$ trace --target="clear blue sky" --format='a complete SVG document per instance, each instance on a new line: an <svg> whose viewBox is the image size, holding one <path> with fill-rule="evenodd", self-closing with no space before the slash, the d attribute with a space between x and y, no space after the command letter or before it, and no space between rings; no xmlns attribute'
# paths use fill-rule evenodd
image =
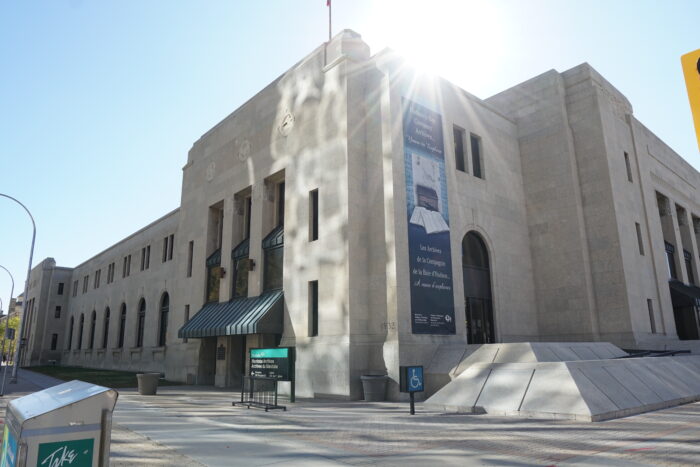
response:
<svg viewBox="0 0 700 467"><path fill-rule="evenodd" d="M63 266L74 266L180 205L181 168L192 142L328 37L326 0L211 1L143 0L74 0L0 1L0 191L21 199L33 211L38 227L35 263L51 255ZM346 27L360 32L374 53L388 46L483 98L553 68L561 72L586 60L631 100L637 117L698 169L700 161L679 59L682 54L700 48L700 3L696 1L489 1L333 0L334 32ZM20 208L0 198L0 262L14 273L17 291L23 289L31 232L30 223ZM0 270L0 296L6 303L10 286L5 273Z"/></svg>

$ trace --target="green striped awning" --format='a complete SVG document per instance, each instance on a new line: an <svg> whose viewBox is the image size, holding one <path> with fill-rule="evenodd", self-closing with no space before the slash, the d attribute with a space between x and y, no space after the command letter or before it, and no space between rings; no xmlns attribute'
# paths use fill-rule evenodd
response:
<svg viewBox="0 0 700 467"><path fill-rule="evenodd" d="M283 325L283 290L277 290L265 293L257 297L243 298L238 298L225 302L216 302L205 304L202 309L189 320L178 332L178 338L199 338L219 336L253 334L260 333L281 334Z"/></svg>

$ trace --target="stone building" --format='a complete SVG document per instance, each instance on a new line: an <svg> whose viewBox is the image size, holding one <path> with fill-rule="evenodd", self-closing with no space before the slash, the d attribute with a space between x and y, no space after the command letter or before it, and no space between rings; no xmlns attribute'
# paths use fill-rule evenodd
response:
<svg viewBox="0 0 700 467"><path fill-rule="evenodd" d="M421 73L387 49L372 56L358 34L345 30L307 56L193 143L184 167L180 208L72 269L58 268L50 258L34 268L30 293L29 341L23 364L32 365L56 358L61 364L163 372L168 379L221 386L236 386L245 368L248 348L282 346L296 348L297 395L361 398L360 375L370 372L388 372L391 396L396 397L399 365L421 364L433 375L451 371L440 363L463 353L468 344L535 341L609 341L625 348L676 348L698 338L698 278L700 232L699 173L634 118L629 101L587 63L561 73L552 70L482 101L444 79Z"/></svg>

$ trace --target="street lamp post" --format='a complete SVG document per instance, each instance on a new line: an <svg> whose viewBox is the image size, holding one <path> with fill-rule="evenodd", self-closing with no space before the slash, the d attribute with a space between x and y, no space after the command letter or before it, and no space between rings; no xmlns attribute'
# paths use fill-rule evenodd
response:
<svg viewBox="0 0 700 467"><path fill-rule="evenodd" d="M28 290L33 257L36 233L36 227L34 219L31 213L25 205L13 197L6 194L0 193L0 196L10 199L20 205L28 214L31 220L33 228L33 232L26 280L23 298L23 311L18 332L16 337L19 341L19 345L15 345L15 354L11 380L10 381L11 384L17 382L17 370L20 363L20 358L23 346L22 343L22 335L27 317L28 295Z"/></svg>
<svg viewBox="0 0 700 467"><path fill-rule="evenodd" d="M9 326L9 307L12 301L13 296L14 292L14 279L12 275L8 269L1 265L0 267L6 271L10 277L11 281L11 290L6 319L5 320L5 331L2 338L2 343L0 346L0 350L3 358L5 355L5 346L6 338ZM0 388L0 396L4 396L4 391L6 376L7 368L6 364L3 370L2 384Z"/></svg>

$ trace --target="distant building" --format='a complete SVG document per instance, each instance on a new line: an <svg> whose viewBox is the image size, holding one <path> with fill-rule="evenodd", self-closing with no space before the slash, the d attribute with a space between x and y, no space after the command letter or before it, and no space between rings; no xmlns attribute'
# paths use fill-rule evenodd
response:
<svg viewBox="0 0 700 467"><path fill-rule="evenodd" d="M28 345L24 363L32 366L55 359L67 365L164 372L168 379L221 386L236 386L245 370L246 351L253 347L295 346L298 396L361 397L360 375L385 371L391 376L390 396L397 397L398 365L422 364L427 373L446 377L451 368L441 363L463 355L466 344L527 341L610 341L624 348L677 348L686 340L698 340L700 197L700 174L636 119L626 98L586 63L561 73L552 70L482 101L446 80L419 73L388 50L372 56L359 35L347 29L306 57L196 141L183 168L181 207L72 269L56 267L50 258L33 269L29 292Z"/></svg>

